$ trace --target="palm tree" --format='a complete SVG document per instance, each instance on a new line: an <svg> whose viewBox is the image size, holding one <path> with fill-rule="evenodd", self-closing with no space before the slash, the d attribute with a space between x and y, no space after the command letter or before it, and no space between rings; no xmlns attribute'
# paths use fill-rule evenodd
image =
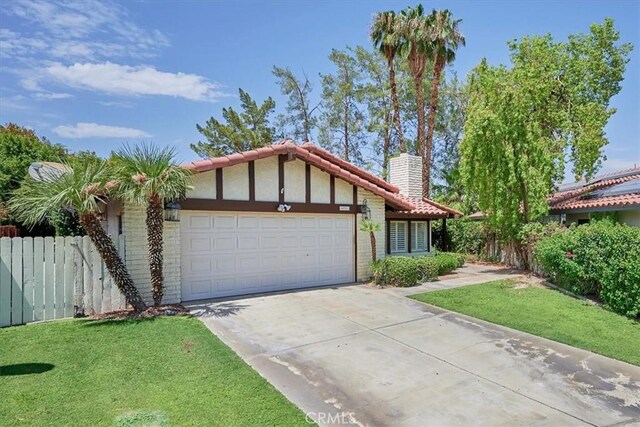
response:
<svg viewBox="0 0 640 427"><path fill-rule="evenodd" d="M426 197L429 192L429 180L430 154L427 158L427 146L425 140L425 116L423 87L422 83L427 61L429 59L430 47L429 40L426 30L427 26L423 6L420 4L414 7L408 7L401 12L398 26L403 39L400 49L400 53L406 57L408 66L413 78L416 95L417 113L417 140L418 150L423 162L422 172L423 190L423 196Z"/></svg>
<svg viewBox="0 0 640 427"><path fill-rule="evenodd" d="M18 220L28 226L33 226L45 220L62 209L73 210L78 216L79 220L104 262L115 284L136 312L144 311L146 306L135 285L113 242L99 220L99 205L105 202L109 187L106 170L106 162L100 161L76 165L73 169L67 165L63 174L51 174L40 180L27 179L10 200L10 209Z"/></svg>
<svg viewBox="0 0 640 427"><path fill-rule="evenodd" d="M361 223L360 230L364 232L368 232L370 236L372 256L372 262L377 262L376 247L376 240L375 233L380 231L381 227L379 223L373 222L375 221L365 219Z"/></svg>
<svg viewBox="0 0 640 427"><path fill-rule="evenodd" d="M406 148L400 116L400 107L397 94L397 89L395 75L394 61L401 42L397 29L398 21L395 12L391 11L377 13L371 26L371 38L376 48L380 51L387 61L390 88L394 114L393 119L396 127L399 145L401 152L406 152Z"/></svg>
<svg viewBox="0 0 640 427"><path fill-rule="evenodd" d="M445 65L454 61L457 48L465 43L464 35L459 30L458 25L462 20L452 20L452 16L450 11L445 9L441 11L433 10L426 21L427 29L430 41L429 50L433 57L433 67L431 97L429 106L428 123L425 145L425 152L423 158L423 196L427 198L429 194L431 157L433 136L436 123L436 112L439 95L439 86L441 78Z"/></svg>
<svg viewBox="0 0 640 427"><path fill-rule="evenodd" d="M113 166L112 177L116 187L116 194L122 199L139 205L146 206L146 220L150 275L154 302L156 306L161 304L163 296L163 248L164 204L165 200L175 200L183 197L190 186L190 171L178 165L175 161L175 150L171 148L163 148L147 144L143 144L135 147L125 146L113 155Z"/></svg>

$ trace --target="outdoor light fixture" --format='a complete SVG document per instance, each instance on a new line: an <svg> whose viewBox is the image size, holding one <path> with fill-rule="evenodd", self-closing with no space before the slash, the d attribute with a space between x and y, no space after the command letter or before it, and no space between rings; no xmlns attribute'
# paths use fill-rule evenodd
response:
<svg viewBox="0 0 640 427"><path fill-rule="evenodd" d="M362 205L359 206L361 212L364 220L370 220L371 218L371 209L369 208L367 202L368 204L367 199L364 199Z"/></svg>
<svg viewBox="0 0 640 427"><path fill-rule="evenodd" d="M164 220L171 222L180 222L180 215L181 205L175 201L170 201L165 204L164 211Z"/></svg>
<svg viewBox="0 0 640 427"><path fill-rule="evenodd" d="M277 207L277 211L282 213L287 212L291 210L291 205L285 204L281 204Z"/></svg>

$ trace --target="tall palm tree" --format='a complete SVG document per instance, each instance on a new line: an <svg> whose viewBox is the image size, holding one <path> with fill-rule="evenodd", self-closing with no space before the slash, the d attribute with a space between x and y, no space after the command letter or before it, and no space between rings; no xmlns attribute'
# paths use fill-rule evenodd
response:
<svg viewBox="0 0 640 427"><path fill-rule="evenodd" d="M99 205L105 202L108 194L108 185L105 161L99 161L76 165L73 169L67 165L63 174L51 174L38 181L28 178L10 200L10 209L18 220L28 226L33 226L45 220L62 209L74 210L81 223L104 262L115 284L136 312L144 311L146 306L135 285L113 242L99 220Z"/></svg>
<svg viewBox="0 0 640 427"><path fill-rule="evenodd" d="M430 41L429 46L429 50L433 58L433 67L431 95L429 106L428 123L425 144L425 152L423 158L423 194L425 198L429 196L431 157L433 137L436 122L436 113L439 95L439 86L441 78L445 65L454 61L457 48L461 45L464 46L465 42L464 35L459 31L458 24L463 20L453 20L451 12L447 9L439 11L433 10L426 20L427 30Z"/></svg>
<svg viewBox="0 0 640 427"><path fill-rule="evenodd" d="M397 17L394 11L387 11L376 14L370 30L371 38L376 48L380 51L387 61L390 88L393 107L393 119L397 132L399 147L401 152L406 152L406 148L400 116L400 107L397 94L397 87L396 83L394 61L401 43L400 36L397 30L398 22Z"/></svg>
<svg viewBox="0 0 640 427"><path fill-rule="evenodd" d="M116 194L124 200L146 207L146 220L150 275L154 302L156 306L161 304L164 292L163 287L163 248L164 206L165 200L175 200L184 196L191 184L190 171L178 165L175 161L175 150L171 148L164 148L148 144L142 144L134 147L125 146L113 155L113 168L112 177L116 187Z"/></svg>
<svg viewBox="0 0 640 427"><path fill-rule="evenodd" d="M372 261L375 263L377 260L377 249L375 233L380 231L381 227L379 223L374 222L374 221L366 219L361 222L360 230L364 232L368 232L370 236L371 247L372 255Z"/></svg>

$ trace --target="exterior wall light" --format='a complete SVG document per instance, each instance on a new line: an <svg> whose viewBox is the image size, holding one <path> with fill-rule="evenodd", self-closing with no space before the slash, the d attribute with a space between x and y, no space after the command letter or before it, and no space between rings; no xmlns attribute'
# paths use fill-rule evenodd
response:
<svg viewBox="0 0 640 427"><path fill-rule="evenodd" d="M170 201L165 204L164 211L164 220L171 222L180 222L180 215L181 205L175 201Z"/></svg>
<svg viewBox="0 0 640 427"><path fill-rule="evenodd" d="M364 221L365 220L370 220L371 218L371 210L368 206L368 204L367 199L364 199L362 203L359 207L360 212L362 213Z"/></svg>
<svg viewBox="0 0 640 427"><path fill-rule="evenodd" d="M291 205L285 204L281 204L277 207L277 211L282 213L287 212L291 210Z"/></svg>

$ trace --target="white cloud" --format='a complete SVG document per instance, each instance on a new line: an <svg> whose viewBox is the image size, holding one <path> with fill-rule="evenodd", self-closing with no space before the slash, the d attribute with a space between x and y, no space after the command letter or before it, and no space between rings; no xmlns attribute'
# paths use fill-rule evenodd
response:
<svg viewBox="0 0 640 427"><path fill-rule="evenodd" d="M53 129L53 132L62 137L71 138L141 138L150 137L151 135L141 130L133 128L105 125L101 125L94 123L78 123L74 126L58 126Z"/></svg>
<svg viewBox="0 0 640 427"><path fill-rule="evenodd" d="M219 90L219 85L208 81L205 77L194 74L162 72L151 66L140 66L134 67L107 62L103 63L78 63L68 66L58 64L47 67L42 73L45 77L70 87L90 90L115 95L160 95L184 98L195 101L214 101L226 95Z"/></svg>
<svg viewBox="0 0 640 427"><path fill-rule="evenodd" d="M74 96L68 93L46 92L39 92L33 95L37 99L46 100L50 100L65 99L73 97Z"/></svg>
<svg viewBox="0 0 640 427"><path fill-rule="evenodd" d="M26 29L24 34L4 28L0 30L0 56L25 60L37 53L47 57L63 59L92 59L128 56L133 57L150 57L155 55L159 49L169 45L168 39L158 30L144 29L134 23L125 7L110 1L80 0L65 1L37 0L15 0L3 4L0 13L23 20Z"/></svg>
<svg viewBox="0 0 640 427"><path fill-rule="evenodd" d="M99 104L107 107L128 108L133 108L133 104L129 103L130 102L112 101L98 101Z"/></svg>

